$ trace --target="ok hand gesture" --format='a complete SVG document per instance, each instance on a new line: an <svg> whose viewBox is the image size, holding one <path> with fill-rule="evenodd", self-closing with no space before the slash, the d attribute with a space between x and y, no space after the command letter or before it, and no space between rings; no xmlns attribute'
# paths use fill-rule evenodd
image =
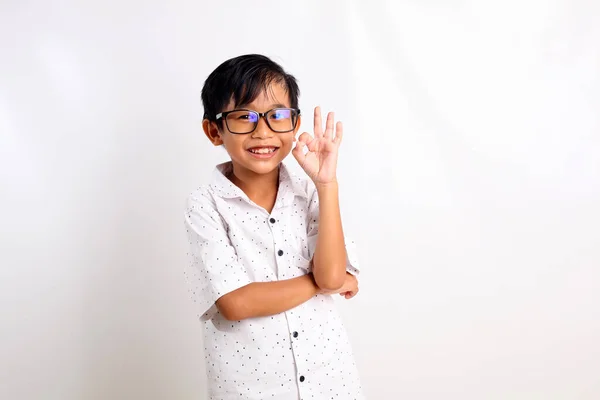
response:
<svg viewBox="0 0 600 400"><path fill-rule="evenodd" d="M343 134L343 129L341 121L336 122L334 133L334 112L329 112L327 116L325 131L323 131L320 107L316 107L314 113L314 137L305 132L300 135L297 143L292 152L295 158L303 169L316 185L322 185L336 182L336 172L339 146L340 146ZM305 147L309 150L305 155L304 151Z"/></svg>

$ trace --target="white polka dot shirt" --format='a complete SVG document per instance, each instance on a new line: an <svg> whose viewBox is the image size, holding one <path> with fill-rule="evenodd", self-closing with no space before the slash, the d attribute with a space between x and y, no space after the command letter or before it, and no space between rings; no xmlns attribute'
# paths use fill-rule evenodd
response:
<svg viewBox="0 0 600 400"><path fill-rule="evenodd" d="M288 311L273 316L253 318L240 321L228 321L219 312L215 304L217 298L252 282L267 282L294 278L308 273L318 234L318 195L310 179L295 176L282 162L279 175L280 183L275 205L271 213L251 201L241 189L231 183L225 176L231 168L231 163L227 162L216 166L211 183L194 191L188 199L185 221L190 247L190 262L185 272L191 295L197 307L199 317L204 326L204 339L208 381L208 393L211 400L267 399L280 400L364 399L357 370L348 337L331 295L317 295L306 302ZM347 271L358 275L359 269L353 242L346 237Z"/></svg>

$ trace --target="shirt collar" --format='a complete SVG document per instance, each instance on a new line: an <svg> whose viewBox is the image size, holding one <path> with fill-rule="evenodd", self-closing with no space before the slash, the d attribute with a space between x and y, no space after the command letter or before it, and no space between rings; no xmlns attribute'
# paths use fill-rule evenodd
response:
<svg viewBox="0 0 600 400"><path fill-rule="evenodd" d="M224 198L243 198L248 200L247 195L238 187L231 182L227 177L233 168L231 160L220 164L215 167L210 185L217 196ZM281 161L279 171L279 190L287 191L291 191L294 195L306 198L308 197L306 187L301 178L292 173L292 171Z"/></svg>

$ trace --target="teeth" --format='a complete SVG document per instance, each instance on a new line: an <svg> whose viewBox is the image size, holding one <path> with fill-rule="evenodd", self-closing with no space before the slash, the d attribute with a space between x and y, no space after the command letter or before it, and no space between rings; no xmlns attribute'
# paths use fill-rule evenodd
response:
<svg viewBox="0 0 600 400"><path fill-rule="evenodd" d="M257 148L253 149L250 149L251 152L259 154L266 154L271 153L275 151L275 148Z"/></svg>

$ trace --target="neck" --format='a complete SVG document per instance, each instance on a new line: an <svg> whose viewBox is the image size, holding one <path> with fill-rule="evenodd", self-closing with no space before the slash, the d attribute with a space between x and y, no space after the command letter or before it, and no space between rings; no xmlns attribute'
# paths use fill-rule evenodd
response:
<svg viewBox="0 0 600 400"><path fill-rule="evenodd" d="M233 168L228 178L246 194L251 200L260 205L273 201L273 203L277 193L279 181L279 167L266 174L258 174L245 168L241 168L234 163L233 164Z"/></svg>

